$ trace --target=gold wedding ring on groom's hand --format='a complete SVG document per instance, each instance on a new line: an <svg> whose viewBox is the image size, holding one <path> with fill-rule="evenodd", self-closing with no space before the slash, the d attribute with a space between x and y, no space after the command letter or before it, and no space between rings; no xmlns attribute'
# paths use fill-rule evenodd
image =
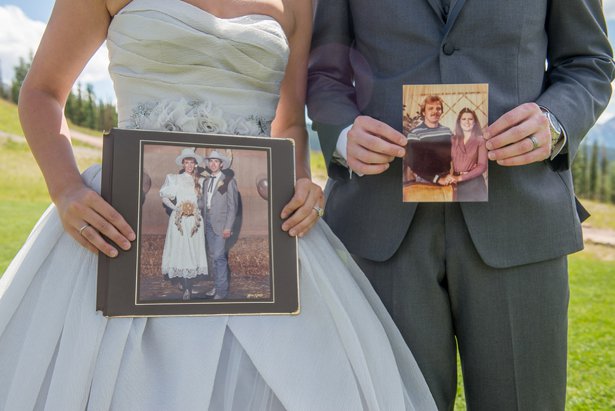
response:
<svg viewBox="0 0 615 411"><path fill-rule="evenodd" d="M317 206L314 206L313 208L316 212L318 217L323 217L324 213L324 209L321 208Z"/></svg>
<svg viewBox="0 0 615 411"><path fill-rule="evenodd" d="M90 225L89 223L85 223L85 225L84 225L78 230L80 235L84 236L83 235L83 231L87 228L91 226Z"/></svg>
<svg viewBox="0 0 615 411"><path fill-rule="evenodd" d="M531 151L533 151L535 150L540 146L538 141L535 135L531 134L533 135L528 136L528 138L532 143L533 146Z"/></svg>

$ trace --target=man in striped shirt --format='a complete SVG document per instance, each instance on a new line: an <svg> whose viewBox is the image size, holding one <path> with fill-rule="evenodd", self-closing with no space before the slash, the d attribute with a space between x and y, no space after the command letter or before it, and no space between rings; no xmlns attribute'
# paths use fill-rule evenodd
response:
<svg viewBox="0 0 615 411"><path fill-rule="evenodd" d="M417 182L427 182L436 184L439 178L449 174L451 166L451 143L452 131L447 127L441 125L440 121L443 111L443 101L439 96L431 95L426 97L420 108L424 121L407 134L408 142L404 162L417 177Z"/></svg>

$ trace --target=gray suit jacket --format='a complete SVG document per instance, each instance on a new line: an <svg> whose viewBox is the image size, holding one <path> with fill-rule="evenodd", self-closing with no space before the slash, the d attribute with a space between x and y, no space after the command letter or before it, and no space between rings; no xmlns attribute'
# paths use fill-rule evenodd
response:
<svg viewBox="0 0 615 411"><path fill-rule="evenodd" d="M568 137L564 151L552 161L516 167L503 167L491 162L489 170L489 203L461 203L462 211L475 246L484 261L493 267L507 267L555 258L582 249L582 235L573 192L570 164L582 139L609 101L614 67L600 0L452 0L448 21L444 21L439 0L402 1L398 0L320 0L316 10L308 89L308 111L318 132L330 175L335 181L327 201L327 222L352 253L377 261L387 260L396 252L409 227L417 204L401 202L401 161L395 160L387 172L380 175L348 178L348 172L331 160L339 132L361 114L368 115L401 130L402 84L466 83L489 83L489 122L524 102L535 102L549 109L563 125Z"/></svg>
<svg viewBox="0 0 615 411"><path fill-rule="evenodd" d="M209 213L213 230L216 234L221 236L224 229L232 230L237 213L238 199L238 190L235 178L230 178L223 173L219 180L211 200L211 207L208 211L205 198L205 203L204 212L205 216ZM206 192L209 182L209 178L206 178L204 184L204 196L208 195Z"/></svg>

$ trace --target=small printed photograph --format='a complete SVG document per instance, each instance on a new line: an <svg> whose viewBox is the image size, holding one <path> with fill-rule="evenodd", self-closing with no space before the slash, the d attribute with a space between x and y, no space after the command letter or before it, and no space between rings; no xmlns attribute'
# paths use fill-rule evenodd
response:
<svg viewBox="0 0 615 411"><path fill-rule="evenodd" d="M403 132L408 139L403 165L403 202L488 202L488 158L482 131L488 121L488 84L439 84L435 85L403 85Z"/></svg>
<svg viewBox="0 0 615 411"><path fill-rule="evenodd" d="M140 249L136 296L137 304L150 303L196 303L234 301L264 301L272 299L271 255L268 151L264 149L242 149L220 146L190 146L171 144L147 143L142 146L142 175Z"/></svg>

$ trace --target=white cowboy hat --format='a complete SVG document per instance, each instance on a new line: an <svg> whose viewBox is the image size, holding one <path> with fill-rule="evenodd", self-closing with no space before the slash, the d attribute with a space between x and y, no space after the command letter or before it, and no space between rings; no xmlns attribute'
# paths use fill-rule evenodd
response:
<svg viewBox="0 0 615 411"><path fill-rule="evenodd" d="M201 163L203 161L203 157L197 154L196 153L194 148L184 148L176 159L176 163L178 166L182 166L184 164L182 163L185 158L193 158L195 159L197 164Z"/></svg>
<svg viewBox="0 0 615 411"><path fill-rule="evenodd" d="M230 159L222 154L215 150L214 150L204 159L208 160L213 159L218 159L222 164L222 168L227 170L230 166Z"/></svg>

